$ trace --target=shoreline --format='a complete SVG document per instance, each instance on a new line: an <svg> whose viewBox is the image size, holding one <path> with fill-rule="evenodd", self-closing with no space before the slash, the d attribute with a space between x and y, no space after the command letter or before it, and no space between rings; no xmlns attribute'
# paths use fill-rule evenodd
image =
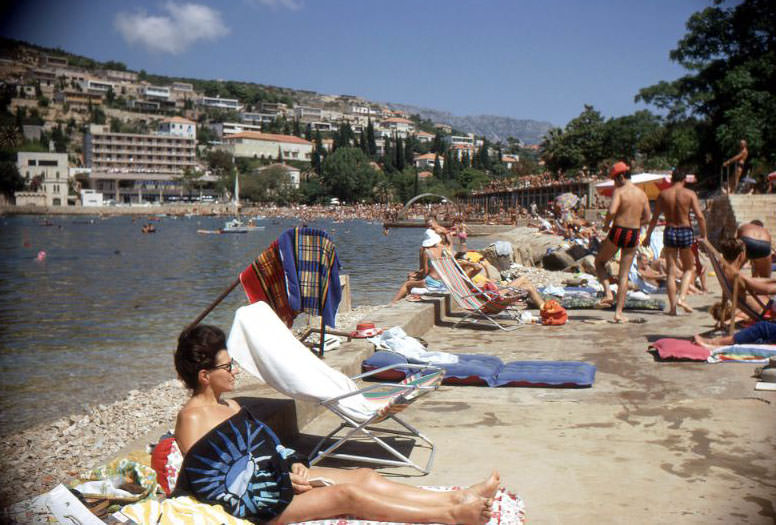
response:
<svg viewBox="0 0 776 525"><path fill-rule="evenodd" d="M0 436L0 479L4 480L0 487L0 510L35 495L49 491L60 483L66 484L80 473L96 467L107 458L155 428L169 424L173 425L179 408L189 397L188 391L178 379L172 378L144 391L133 389L118 399L108 403L93 403L86 408L50 421L39 422L29 427ZM355 307L352 311L337 315L337 326L355 327L356 322L385 305Z"/></svg>

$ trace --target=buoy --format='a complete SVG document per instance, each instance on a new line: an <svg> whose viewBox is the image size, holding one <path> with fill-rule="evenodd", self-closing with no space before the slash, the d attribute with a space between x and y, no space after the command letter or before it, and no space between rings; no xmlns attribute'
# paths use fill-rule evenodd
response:
<svg viewBox="0 0 776 525"><path fill-rule="evenodd" d="M36 257L36 260L39 261L43 261L45 260L47 255L45 251L41 250L42 251L39 251Z"/></svg>

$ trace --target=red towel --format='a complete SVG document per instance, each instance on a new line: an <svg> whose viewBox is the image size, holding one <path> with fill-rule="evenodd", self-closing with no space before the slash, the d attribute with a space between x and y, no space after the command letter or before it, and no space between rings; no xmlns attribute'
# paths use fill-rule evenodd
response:
<svg viewBox="0 0 776 525"><path fill-rule="evenodd" d="M650 348L656 349L661 359L680 359L698 361L706 361L710 354L710 350L687 340L668 338L664 338L651 343Z"/></svg>
<svg viewBox="0 0 776 525"><path fill-rule="evenodd" d="M251 304L260 301L265 301L290 328L296 315L290 307L286 288L285 275L279 253L277 239L249 265L240 275L240 281L248 299Z"/></svg>

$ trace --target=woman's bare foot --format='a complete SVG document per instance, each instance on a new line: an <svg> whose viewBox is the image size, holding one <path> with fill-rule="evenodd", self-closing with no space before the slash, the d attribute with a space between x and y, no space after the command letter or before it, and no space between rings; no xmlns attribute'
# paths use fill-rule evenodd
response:
<svg viewBox="0 0 776 525"><path fill-rule="evenodd" d="M713 349L720 345L714 344L712 339L708 339L703 337L699 335L695 335L693 338L693 342L698 345L708 349Z"/></svg>
<svg viewBox="0 0 776 525"><path fill-rule="evenodd" d="M475 497L469 502L454 506L452 510L452 516L456 524L471 525L483 525L489 521L491 517L491 509L493 500L479 497Z"/></svg>
<svg viewBox="0 0 776 525"><path fill-rule="evenodd" d="M628 323L628 318L621 314L615 314L613 321L615 323Z"/></svg>
<svg viewBox="0 0 776 525"><path fill-rule="evenodd" d="M500 487L501 480L500 475L497 471L493 471L488 479L469 487L464 491L466 491L484 498L492 498Z"/></svg>

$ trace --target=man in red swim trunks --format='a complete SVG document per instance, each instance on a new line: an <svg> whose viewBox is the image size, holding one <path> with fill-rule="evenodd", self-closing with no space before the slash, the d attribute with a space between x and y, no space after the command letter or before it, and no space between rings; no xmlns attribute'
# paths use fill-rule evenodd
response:
<svg viewBox="0 0 776 525"><path fill-rule="evenodd" d="M623 162L616 162L610 169L609 175L614 181L615 187L611 204L604 220L604 231L612 225L608 236L601 246L595 260L596 273L604 288L604 297L598 304L611 306L614 299L610 286L608 273L605 266L618 250L622 251L620 260L617 298L614 318L615 322L628 322L622 314L628 286L628 276L639 239L640 227L650 221L649 201L645 192L630 182L630 167Z"/></svg>
<svg viewBox="0 0 776 525"><path fill-rule="evenodd" d="M643 245L649 246L651 235L660 216L664 213L666 218L666 224L664 232L664 248L667 265L667 289L669 301L669 315L677 315L677 305L688 313L694 311L685 301L688 288L694 277L694 261L691 249L694 239L694 235L690 215L691 210L697 220L700 233L699 242L706 237L706 223L696 193L685 187L685 173L674 170L672 177L672 186L662 191L656 202L654 215L650 223ZM682 275L678 298L676 287L677 259L681 259Z"/></svg>

